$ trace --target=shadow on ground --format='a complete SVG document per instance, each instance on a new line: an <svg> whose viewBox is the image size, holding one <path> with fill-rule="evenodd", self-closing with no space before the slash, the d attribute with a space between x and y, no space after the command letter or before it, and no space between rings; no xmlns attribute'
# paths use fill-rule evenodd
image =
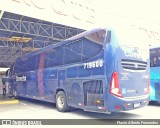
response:
<svg viewBox="0 0 160 128"><path fill-rule="evenodd" d="M142 115L138 115L130 112L131 111L119 112L112 112L111 114L99 113L84 111L80 109L74 109L68 112L71 112L69 113L75 114L81 116L87 117L89 119L135 119L140 117ZM23 102L27 104L37 105L43 107L50 109L52 109L56 110L56 107L54 103L52 103L36 100L24 98L17 98L21 101L19 102Z"/></svg>

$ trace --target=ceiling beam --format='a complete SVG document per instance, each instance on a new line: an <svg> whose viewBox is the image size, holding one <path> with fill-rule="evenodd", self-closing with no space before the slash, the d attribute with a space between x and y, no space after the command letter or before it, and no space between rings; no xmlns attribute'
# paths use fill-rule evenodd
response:
<svg viewBox="0 0 160 128"><path fill-rule="evenodd" d="M0 21L3 15L4 11L0 10Z"/></svg>
<svg viewBox="0 0 160 128"><path fill-rule="evenodd" d="M29 47L25 47L21 49L23 50L21 51L28 52L36 51L42 48L35 48Z"/></svg>

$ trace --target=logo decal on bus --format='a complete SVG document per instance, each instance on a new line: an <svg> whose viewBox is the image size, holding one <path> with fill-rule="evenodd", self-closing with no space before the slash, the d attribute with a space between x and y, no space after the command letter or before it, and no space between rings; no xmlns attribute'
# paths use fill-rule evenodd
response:
<svg viewBox="0 0 160 128"><path fill-rule="evenodd" d="M103 59L98 59L98 60L86 63L84 63L84 69L89 68L94 68L103 67L103 63L104 63Z"/></svg>
<svg viewBox="0 0 160 128"><path fill-rule="evenodd" d="M129 49L125 51L125 55L128 57L137 58L142 58L142 54L141 51L140 51L136 49L131 49L133 50Z"/></svg>
<svg viewBox="0 0 160 128"><path fill-rule="evenodd" d="M122 94L126 94L127 91L126 88L122 88Z"/></svg>
<svg viewBox="0 0 160 128"><path fill-rule="evenodd" d="M26 81L26 76L24 76L20 77L16 76L16 81Z"/></svg>

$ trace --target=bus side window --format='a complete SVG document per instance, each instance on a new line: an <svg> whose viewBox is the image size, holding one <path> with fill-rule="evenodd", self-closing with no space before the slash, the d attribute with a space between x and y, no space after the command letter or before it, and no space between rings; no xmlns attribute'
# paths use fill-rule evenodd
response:
<svg viewBox="0 0 160 128"><path fill-rule="evenodd" d="M19 59L15 62L14 69L14 73L18 73L25 72L25 67L26 67L24 62L20 59Z"/></svg>
<svg viewBox="0 0 160 128"><path fill-rule="evenodd" d="M157 57L153 58L153 65L156 66L157 64L157 58L155 58Z"/></svg>
<svg viewBox="0 0 160 128"><path fill-rule="evenodd" d="M107 31L102 30L86 35L84 39L83 40L83 45L82 43L83 49L82 47L82 52L83 58L82 56L82 61L85 61L94 57L99 54L102 50L103 49L104 41L106 39L104 39L106 32ZM109 39L108 40L109 42Z"/></svg>
<svg viewBox="0 0 160 128"><path fill-rule="evenodd" d="M160 66L160 48L158 48L157 51L157 66Z"/></svg>
<svg viewBox="0 0 160 128"><path fill-rule="evenodd" d="M150 66L153 67L157 66L157 58L151 58L150 61Z"/></svg>
<svg viewBox="0 0 160 128"><path fill-rule="evenodd" d="M37 69L36 66L36 62L37 64L36 60L37 62L36 56L32 56L28 58L27 59L25 64L26 70L26 72L31 71L33 71Z"/></svg>
<svg viewBox="0 0 160 128"><path fill-rule="evenodd" d="M55 53L56 52L52 51L52 48L46 55L45 60L44 64L45 62L44 67L47 68L54 66L54 57Z"/></svg>
<svg viewBox="0 0 160 128"><path fill-rule="evenodd" d="M111 42L111 31L107 31L106 42L109 43Z"/></svg>
<svg viewBox="0 0 160 128"><path fill-rule="evenodd" d="M157 65L160 66L160 56L158 56L157 59Z"/></svg>
<svg viewBox="0 0 160 128"><path fill-rule="evenodd" d="M158 63L157 58L157 49L151 49L150 52L150 66L153 67L157 66L157 61Z"/></svg>
<svg viewBox="0 0 160 128"><path fill-rule="evenodd" d="M103 49L105 34L106 36L106 31L104 30L100 30L86 35L85 37L76 39L74 40L69 41L64 45L56 48L50 51L49 50L45 59L45 66L46 68L56 66L80 62L85 61L94 57L100 53ZM110 38L110 35L107 36ZM109 38L108 40L110 40Z"/></svg>
<svg viewBox="0 0 160 128"><path fill-rule="evenodd" d="M60 46L59 47L53 48L48 50L48 53L46 53L45 61L44 64L45 62L44 67L47 68L56 66L63 65L64 55L64 48Z"/></svg>
<svg viewBox="0 0 160 128"><path fill-rule="evenodd" d="M64 48L65 48L64 60L64 64L69 64L74 63L81 62L81 58L82 54L81 55L82 49L82 43L83 39L81 38L79 39L73 40L70 42L68 42Z"/></svg>

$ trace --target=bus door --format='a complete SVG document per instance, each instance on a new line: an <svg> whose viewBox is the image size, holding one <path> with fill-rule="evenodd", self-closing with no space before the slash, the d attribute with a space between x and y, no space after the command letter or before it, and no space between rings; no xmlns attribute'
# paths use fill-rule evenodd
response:
<svg viewBox="0 0 160 128"><path fill-rule="evenodd" d="M59 70L58 75L58 85L59 87L63 87L64 86L64 82L66 73L66 70Z"/></svg>
<svg viewBox="0 0 160 128"><path fill-rule="evenodd" d="M103 89L103 81L101 80L89 80L84 82L83 83L84 99L84 104L85 106L96 107L103 107L104 105Z"/></svg>

